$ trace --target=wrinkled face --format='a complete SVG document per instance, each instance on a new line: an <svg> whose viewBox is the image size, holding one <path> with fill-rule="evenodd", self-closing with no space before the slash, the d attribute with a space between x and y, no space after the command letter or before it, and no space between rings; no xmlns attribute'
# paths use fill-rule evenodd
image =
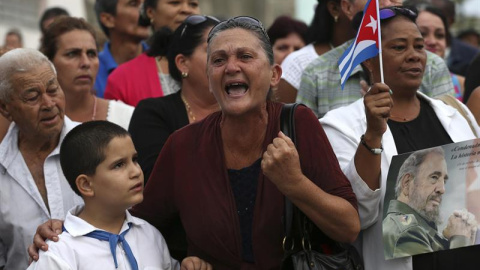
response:
<svg viewBox="0 0 480 270"><path fill-rule="evenodd" d="M278 82L278 66L271 66L264 50L258 38L252 32L239 28L235 28L220 32L210 41L208 51L207 72L210 88L221 108L223 113L229 115L239 115L260 109L264 107L266 103L266 99L269 89Z"/></svg>
<svg viewBox="0 0 480 270"><path fill-rule="evenodd" d="M418 169L417 175L414 180L413 185L410 186L409 205L414 209L431 221L436 222L439 220L439 214L442 197L445 192L445 184L448 179L447 167L445 159L442 155L435 153L431 153L426 156L424 161Z"/></svg>
<svg viewBox="0 0 480 270"><path fill-rule="evenodd" d="M174 32L186 18L191 15L196 14L200 14L199 1L197 0L158 0L156 8L147 10L150 18L153 18L153 28L156 30L166 26L170 28Z"/></svg>
<svg viewBox="0 0 480 270"><path fill-rule="evenodd" d="M18 125L20 132L19 136L32 136L44 138L53 138L59 136L63 127L64 119L65 100L63 92L51 67L46 63L34 69L24 72L19 72L13 75L11 79L13 90L12 96L10 102L2 105L2 110L8 113L8 119L15 122Z"/></svg>
<svg viewBox="0 0 480 270"><path fill-rule="evenodd" d="M57 51L53 59L53 64L55 65L59 82L66 95L73 92L88 92L92 91L95 78L98 71L99 63L96 45L94 38L88 31L82 30L74 30L64 34L59 37L56 45L57 47Z"/></svg>
<svg viewBox="0 0 480 270"><path fill-rule="evenodd" d="M116 8L116 14L114 17L114 28L117 32L133 37L137 38L140 40L146 39L149 35L148 27L138 26L139 14L139 9L142 2L143 4L143 0L118 0Z"/></svg>
<svg viewBox="0 0 480 270"><path fill-rule="evenodd" d="M294 51L298 50L303 47L305 46L305 44L301 37L296 33L290 33L287 37L283 38L277 39L273 45L274 59L275 63L280 65L287 56Z"/></svg>
<svg viewBox="0 0 480 270"><path fill-rule="evenodd" d="M143 194L144 178L143 173L137 161L137 152L129 135L124 137L116 137L111 140L105 150L105 160L98 165L94 175L90 176L92 179L92 186L96 199L101 201L103 205L116 209L127 209L132 206L139 203L143 200Z"/></svg>
<svg viewBox="0 0 480 270"><path fill-rule="evenodd" d="M421 84L426 63L426 53L424 47L424 40L419 31L415 23L402 16L398 16L390 20L388 24L382 25L382 44L383 68L385 83L392 89L395 94L396 89L402 90L406 88L411 89L418 89ZM372 71L375 82L380 78L378 61L372 61L373 65Z"/></svg>
<svg viewBox="0 0 480 270"><path fill-rule="evenodd" d="M209 89L206 71L207 59L207 40L208 34L211 28L206 28L203 35L202 41L195 49L193 53L187 58L186 65L188 68L188 77L182 80L189 80L195 84L199 89Z"/></svg>
<svg viewBox="0 0 480 270"><path fill-rule="evenodd" d="M445 54L445 50L447 45L446 36L446 30L440 17L437 16L427 11L423 11L419 13L419 14L416 22L421 33L424 38L425 42L426 49L444 58Z"/></svg>

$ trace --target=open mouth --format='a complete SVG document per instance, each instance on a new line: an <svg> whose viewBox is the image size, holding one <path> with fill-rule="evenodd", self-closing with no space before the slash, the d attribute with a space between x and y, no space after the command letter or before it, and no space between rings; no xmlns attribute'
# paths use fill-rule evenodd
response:
<svg viewBox="0 0 480 270"><path fill-rule="evenodd" d="M230 97L240 97L244 95L245 95L249 88L249 86L245 83L230 83L225 86L225 90Z"/></svg>

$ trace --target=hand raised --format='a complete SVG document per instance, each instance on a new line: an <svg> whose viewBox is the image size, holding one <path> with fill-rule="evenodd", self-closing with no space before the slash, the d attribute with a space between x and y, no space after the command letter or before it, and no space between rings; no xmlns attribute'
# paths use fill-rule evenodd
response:
<svg viewBox="0 0 480 270"><path fill-rule="evenodd" d="M387 128L387 121L390 114L391 109L393 106L393 100L391 96L391 91L386 84L378 83L374 83L367 92L364 97L364 102L367 124L367 132L365 133L370 133L375 136L382 136Z"/></svg>
<svg viewBox="0 0 480 270"><path fill-rule="evenodd" d="M272 143L267 148L263 156L261 164L264 175L268 177L280 190L282 186L293 184L303 176L300 165L299 156L296 148L291 139L282 132L279 132L278 137L274 139Z"/></svg>

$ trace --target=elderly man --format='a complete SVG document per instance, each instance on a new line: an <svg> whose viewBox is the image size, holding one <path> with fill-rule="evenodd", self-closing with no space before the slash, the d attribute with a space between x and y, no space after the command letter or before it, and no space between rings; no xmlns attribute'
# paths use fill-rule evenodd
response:
<svg viewBox="0 0 480 270"><path fill-rule="evenodd" d="M51 218L64 219L68 210L83 201L71 189L62 172L59 160L59 148L65 134L76 125L64 115L65 107L64 94L58 83L54 67L45 56L36 50L30 49L14 49L0 57L0 113L12 123L5 137L0 144L0 269L26 269L28 265L27 247L31 242L37 226Z"/></svg>
<svg viewBox="0 0 480 270"><path fill-rule="evenodd" d="M390 201L387 215L383 221L384 256L389 259L471 245L476 231L476 218L465 210L455 212L450 216L447 226L441 235L437 230L437 225L441 224L439 214L442 197L445 192L445 184L448 179L447 165L444 156L444 151L440 146L415 152L408 157L400 169L395 189L396 199Z"/></svg>

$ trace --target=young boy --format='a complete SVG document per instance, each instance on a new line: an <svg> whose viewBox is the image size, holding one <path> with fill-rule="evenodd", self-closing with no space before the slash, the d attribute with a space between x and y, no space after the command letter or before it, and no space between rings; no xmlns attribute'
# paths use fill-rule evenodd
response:
<svg viewBox="0 0 480 270"><path fill-rule="evenodd" d="M28 269L133 269L180 269L179 263L171 257L163 237L153 226L141 219L131 216L127 209L143 200L143 188L144 182L143 173L137 161L137 153L128 132L116 124L105 121L90 121L77 126L67 134L60 148L60 161L64 174L73 190L84 199L85 205L78 206L70 210L65 220L63 231L58 242L48 241L49 249L45 252L40 252L39 260L31 264ZM182 263L182 269L212 269L209 264L195 257L186 257Z"/></svg>

